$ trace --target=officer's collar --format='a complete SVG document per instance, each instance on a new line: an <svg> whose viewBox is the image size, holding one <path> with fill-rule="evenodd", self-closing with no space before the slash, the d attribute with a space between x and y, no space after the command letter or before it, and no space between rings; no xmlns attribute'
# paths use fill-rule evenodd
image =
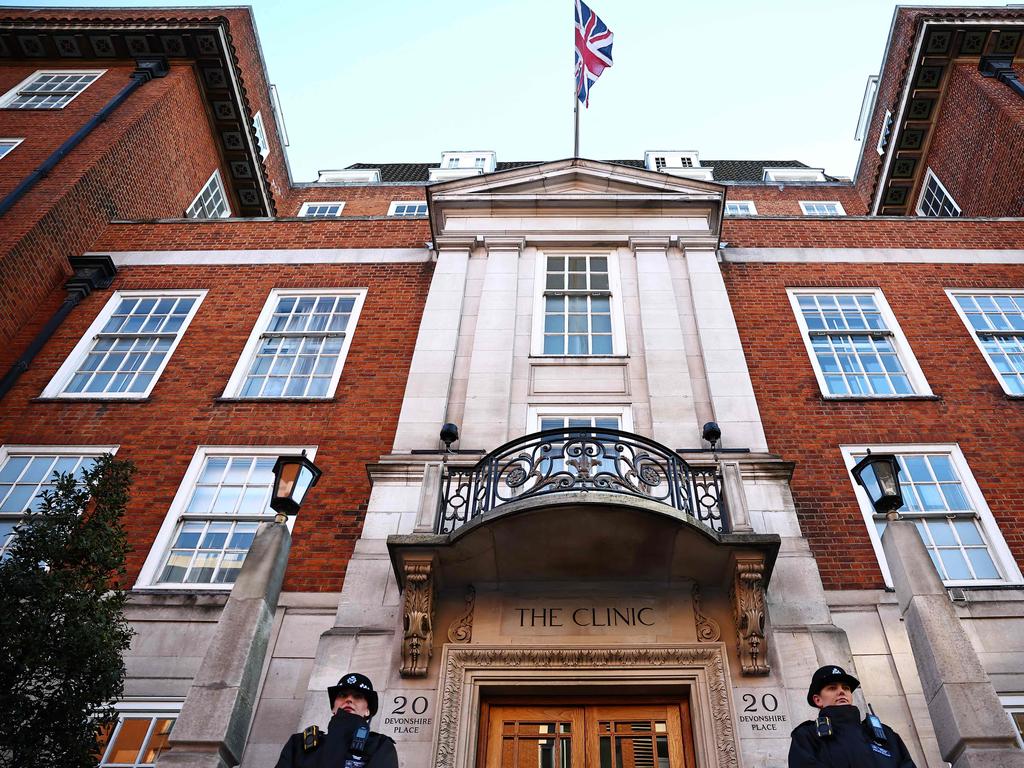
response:
<svg viewBox="0 0 1024 768"><path fill-rule="evenodd" d="M822 708L818 714L828 716L833 722L840 723L858 723L861 719L859 709L853 705L837 705Z"/></svg>

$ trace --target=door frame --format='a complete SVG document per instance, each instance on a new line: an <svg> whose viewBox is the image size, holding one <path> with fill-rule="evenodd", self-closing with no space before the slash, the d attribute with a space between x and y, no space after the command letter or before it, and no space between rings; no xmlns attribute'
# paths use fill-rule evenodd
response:
<svg viewBox="0 0 1024 768"><path fill-rule="evenodd" d="M697 768L739 768L739 747L733 707L731 677L724 642L641 646L506 646L445 644L442 652L433 768L474 768L477 757L482 703L497 695L543 693L580 698L610 693L627 688L663 698L687 697L689 703Z"/></svg>

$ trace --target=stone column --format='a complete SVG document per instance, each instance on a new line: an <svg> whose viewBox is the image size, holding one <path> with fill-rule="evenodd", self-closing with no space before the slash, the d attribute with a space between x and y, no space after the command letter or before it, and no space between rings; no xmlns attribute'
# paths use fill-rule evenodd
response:
<svg viewBox="0 0 1024 768"><path fill-rule="evenodd" d="M630 238L630 244L636 256L639 299L649 397L654 439L670 447L699 443L700 435L681 324L667 257L668 238Z"/></svg>
<svg viewBox="0 0 1024 768"><path fill-rule="evenodd" d="M1024 768L1024 752L1018 748L1012 726L970 640L965 632L914 523L907 520L888 521L882 543L942 757L955 768Z"/></svg>
<svg viewBox="0 0 1024 768"><path fill-rule="evenodd" d="M766 440L730 301L714 250L686 248L686 258L696 320L711 401L716 421L722 428L722 447L748 448L755 452L767 451Z"/></svg>
<svg viewBox="0 0 1024 768"><path fill-rule="evenodd" d="M214 636L194 679L170 737L170 749L159 756L156 765L160 768L229 768L240 764L256 703L256 696L290 549L291 535L285 523L265 523L259 528L219 620Z"/></svg>
<svg viewBox="0 0 1024 768"><path fill-rule="evenodd" d="M487 238L487 262L481 293L470 362L460 447L489 451L507 441L513 364L518 286L519 257L523 244L521 239L499 239Z"/></svg>
<svg viewBox="0 0 1024 768"><path fill-rule="evenodd" d="M438 447L440 428L445 421L463 306L470 249L473 245L473 239L438 239L438 256L423 312L412 359L393 449L399 453Z"/></svg>

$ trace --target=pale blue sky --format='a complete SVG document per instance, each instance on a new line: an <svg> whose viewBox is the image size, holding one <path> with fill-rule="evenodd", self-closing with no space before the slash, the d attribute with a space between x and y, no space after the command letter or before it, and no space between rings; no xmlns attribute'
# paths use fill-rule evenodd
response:
<svg viewBox="0 0 1024 768"><path fill-rule="evenodd" d="M258 0L252 4L271 82L278 86L290 139L289 158L295 181L311 181L319 169L341 168L353 162L438 162L444 149L495 150L500 160L552 160L572 155L573 37L572 0L447 0L370 3L362 0ZM642 158L644 150L694 149L708 159L798 159L836 175L852 175L860 146L853 138L867 76L878 72L895 4L887 1L766 0L593 0L591 6L615 33L614 66L602 75L581 118L581 155L598 159ZM992 2L935 2L930 5L981 6ZM131 6L178 5L182 3L128 2ZM105 8L110 2L73 4ZM67 5L46 0L37 5Z"/></svg>

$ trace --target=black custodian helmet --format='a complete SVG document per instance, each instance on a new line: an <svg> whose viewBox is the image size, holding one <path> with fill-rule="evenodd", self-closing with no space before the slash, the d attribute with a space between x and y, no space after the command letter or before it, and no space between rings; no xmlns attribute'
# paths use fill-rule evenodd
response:
<svg viewBox="0 0 1024 768"><path fill-rule="evenodd" d="M372 683L368 677L359 673L348 673L339 680L337 685L329 687L327 691L331 708L333 708L335 699L346 691L350 690L358 693L366 698L369 706L370 717L374 716L378 709L378 696L373 687Z"/></svg>
<svg viewBox="0 0 1024 768"><path fill-rule="evenodd" d="M813 698L826 686L833 683L844 683L849 686L851 692L857 689L860 685L859 680L849 674L841 667L834 665L826 665L816 670L812 677L807 696L808 705L816 707Z"/></svg>

